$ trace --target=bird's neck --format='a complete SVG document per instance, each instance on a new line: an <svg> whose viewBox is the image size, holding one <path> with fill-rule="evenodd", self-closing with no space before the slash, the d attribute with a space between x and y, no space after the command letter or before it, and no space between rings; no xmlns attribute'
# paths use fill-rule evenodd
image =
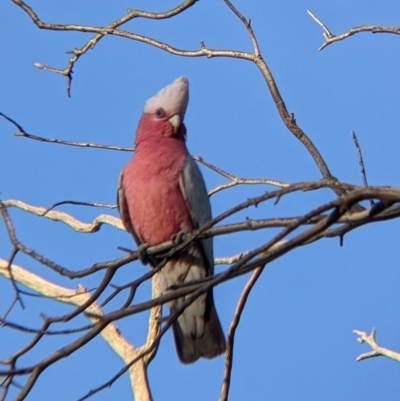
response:
<svg viewBox="0 0 400 401"><path fill-rule="evenodd" d="M171 170L182 170L185 160L188 155L188 151L184 142L175 138L155 137L147 137L146 139L139 141L136 145L134 159L139 166L150 174L156 174L161 171Z"/></svg>

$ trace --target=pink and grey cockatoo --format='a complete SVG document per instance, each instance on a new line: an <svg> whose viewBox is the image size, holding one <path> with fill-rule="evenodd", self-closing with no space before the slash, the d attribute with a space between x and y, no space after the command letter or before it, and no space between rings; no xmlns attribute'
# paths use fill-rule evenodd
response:
<svg viewBox="0 0 400 401"><path fill-rule="evenodd" d="M188 80L184 77L180 77L160 91L146 102L136 133L134 156L121 172L118 188L118 204L123 223L138 245L142 244L155 245L169 240L178 232L190 232L211 220L211 208L204 181L199 168L189 154L185 144L186 130L183 121L188 101ZM225 339L213 300L212 289L200 296L184 310L173 325L173 330L177 352L180 360L184 363L193 363L201 357L210 359L224 353L226 345ZM212 238L194 241L185 249L171 257L161 271L160 277L162 292L174 285L204 278L213 274L214 266ZM172 313L184 301L185 297L169 302L169 307ZM150 258L150 264L154 266L156 262Z"/></svg>

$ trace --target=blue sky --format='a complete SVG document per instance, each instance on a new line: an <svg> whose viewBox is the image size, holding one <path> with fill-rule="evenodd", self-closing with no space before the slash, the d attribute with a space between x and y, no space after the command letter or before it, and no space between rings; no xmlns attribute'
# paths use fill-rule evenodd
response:
<svg viewBox="0 0 400 401"><path fill-rule="evenodd" d="M145 100L181 74L190 80L190 100L186 118L189 151L240 177L266 177L289 182L318 180L320 175L308 153L283 125L259 70L247 61L228 59L182 58L121 38L107 37L80 59L74 69L71 99L66 96L66 78L33 67L35 62L63 69L71 55L66 53L90 40L91 34L39 30L22 11L9 0L0 3L1 24L0 111L15 119L31 134L74 141L130 146ZM235 354L230 400L256 399L287 400L396 400L399 394L398 367L395 362L381 358L355 363L356 356L370 349L357 343L352 329L370 331L375 325L379 345L400 350L399 299L399 223L395 221L366 226L347 235L341 248L337 239L324 240L296 250L268 265L249 298L235 342ZM397 26L400 2L293 0L270 2L241 0L234 3L252 22L265 61L271 69L287 107L322 154L333 174L346 183L362 184L357 159L350 133L355 130L363 151L369 184L400 186L399 137L398 133L400 41L396 35L361 34L317 52L323 41L321 28L305 13L309 8L336 34L362 24ZM0 119L0 199L18 199L36 206L47 206L65 199L114 203L117 176L130 157L130 153L77 148L37 142L14 136L15 127ZM116 246L134 247L128 234L104 226L98 234L79 234L64 226L12 209L11 214L18 236L27 246L69 268L77 270L121 255ZM178 17L163 21L136 20L125 25L125 29L155 38L182 49L198 49L201 39L211 48L252 51L245 29L221 1L203 0ZM74 400L113 376L123 364L98 337L86 347L43 373L27 400ZM177 361L171 333L167 333L148 372L155 400L218 399L224 364L223 358L184 366ZM45 22L104 25L124 15L129 7L162 12L178 4L172 1L101 2L73 0L55 3L37 0L28 3ZM228 222L252 218L284 217L304 213L334 197L328 190L317 193L297 194L235 215ZM277 229L215 238L215 256L229 256L259 246L277 233ZM16 306L9 319L37 328L41 323L39 312L54 316L71 310L67 306L26 297L26 311ZM226 333L246 276L217 287L214 298ZM240 187L214 195L211 200L214 216L246 199L274 188L266 186ZM21 254L15 263L70 289L82 284L93 289L102 276L72 281L63 279ZM139 346L145 337L146 313L117 322L122 334L134 344ZM20 363L21 367L34 363L78 337L49 338ZM0 359L25 344L30 337L4 329L0 331ZM127 376L96 396L94 400L131 399ZM119 270L114 282L121 285L145 273L148 268L136 262ZM62 210L88 222L101 212L118 215L113 211L63 205ZM10 283L0 279L2 314L14 295ZM11 249L3 224L0 228L0 258L8 259ZM202 167L209 190L225 180ZM149 286L143 286L137 295L136 303L149 298ZM83 318L77 318L76 326L87 323ZM119 307L116 301L108 310Z"/></svg>

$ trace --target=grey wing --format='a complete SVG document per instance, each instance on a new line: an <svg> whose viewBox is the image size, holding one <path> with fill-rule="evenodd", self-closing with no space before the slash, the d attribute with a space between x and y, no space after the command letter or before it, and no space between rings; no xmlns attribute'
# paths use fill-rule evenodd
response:
<svg viewBox="0 0 400 401"><path fill-rule="evenodd" d="M186 158L184 166L181 172L179 182L181 191L183 195L191 215L192 220L195 228L199 228L208 222L212 219L211 207L204 180L199 168L193 158L189 154ZM213 244L213 239L210 238L199 240L202 246L206 257L211 274L213 274L214 267Z"/></svg>
<svg viewBox="0 0 400 401"><path fill-rule="evenodd" d="M135 241L138 247L142 242L139 237L136 233L132 224L132 221L129 214L129 211L122 183L123 179L123 171L121 171L118 181L117 196L117 204L121 219L127 231L131 234Z"/></svg>

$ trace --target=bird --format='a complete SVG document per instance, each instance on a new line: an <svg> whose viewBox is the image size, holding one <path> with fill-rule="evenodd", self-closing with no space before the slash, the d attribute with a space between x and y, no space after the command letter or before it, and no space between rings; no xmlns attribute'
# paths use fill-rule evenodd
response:
<svg viewBox="0 0 400 401"><path fill-rule="evenodd" d="M211 207L204 180L199 168L186 147L186 128L183 122L189 98L189 83L186 77L179 77L146 101L135 135L135 151L132 158L122 170L118 182L117 201L122 222L138 246L151 246L170 240L180 233L189 233L212 220ZM178 359L185 364L190 364L201 358L211 359L223 353L226 348L225 336L214 303L212 287L208 292L202 294L179 315L172 327ZM213 238L195 240L170 258L160 272L161 294L165 293L171 286L190 282L212 276L214 271ZM191 294L166 303L172 314ZM157 264L155 258L150 257L149 262L153 269Z"/></svg>

